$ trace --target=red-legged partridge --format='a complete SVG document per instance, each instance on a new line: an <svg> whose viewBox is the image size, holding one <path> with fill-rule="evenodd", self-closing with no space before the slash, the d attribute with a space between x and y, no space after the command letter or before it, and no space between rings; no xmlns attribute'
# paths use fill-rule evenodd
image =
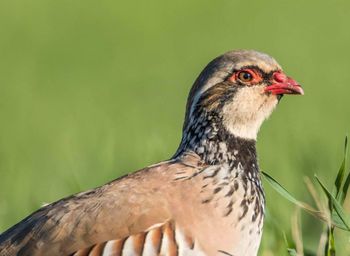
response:
<svg viewBox="0 0 350 256"><path fill-rule="evenodd" d="M297 82L285 75L280 66L275 60L266 54L251 50L240 50L228 52L216 58L207 65L195 82L189 94L181 143L176 153L170 160L156 164L115 180L101 187L68 197L43 207L3 233L0 237L0 256L19 255L23 256L48 255L132 256L137 255L149 256L162 255L172 256L181 255L185 256L218 255L249 256L257 255L262 233L265 201L256 154L256 137L261 124L272 112L284 94L303 94L303 90Z"/></svg>

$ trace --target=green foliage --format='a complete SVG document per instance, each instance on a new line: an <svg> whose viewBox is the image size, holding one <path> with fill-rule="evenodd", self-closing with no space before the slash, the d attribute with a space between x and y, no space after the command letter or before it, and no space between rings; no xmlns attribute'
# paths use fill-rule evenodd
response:
<svg viewBox="0 0 350 256"><path fill-rule="evenodd" d="M262 171L262 173L265 178L268 182L278 193L291 202L297 206L301 208L320 219L325 220L326 220L326 216L321 212L314 209L314 208L307 204L303 202L298 200L293 196L277 181L268 174L267 173ZM340 224L339 228L340 227L344 227Z"/></svg>
<svg viewBox="0 0 350 256"><path fill-rule="evenodd" d="M315 174L315 179L320 186L324 195L326 196L327 200L326 204L328 207L326 212L318 211L314 209L309 205L296 199L278 182L265 172L261 172L270 185L281 195L289 201L317 218L321 221L325 222L326 226L327 240L324 250L324 256L335 256L336 254L334 231L336 227L344 230L350 233L350 215L346 213L343 207L344 200L348 192L350 170L344 183L344 178L346 173L346 169L348 146L348 137L345 138L345 143L343 160L336 177L334 184L333 193L330 192L319 178ZM290 243L288 243L285 234L284 239L286 242L288 255L308 255L304 252L298 252L290 246Z"/></svg>

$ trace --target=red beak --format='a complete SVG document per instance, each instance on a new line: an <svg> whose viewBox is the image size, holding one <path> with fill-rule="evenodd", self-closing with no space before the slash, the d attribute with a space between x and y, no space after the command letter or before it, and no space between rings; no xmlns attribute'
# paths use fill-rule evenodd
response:
<svg viewBox="0 0 350 256"><path fill-rule="evenodd" d="M275 72L273 76L275 83L266 87L265 88L265 92L269 92L275 95L292 94L304 95L304 92L300 84L291 78L286 76L283 72Z"/></svg>

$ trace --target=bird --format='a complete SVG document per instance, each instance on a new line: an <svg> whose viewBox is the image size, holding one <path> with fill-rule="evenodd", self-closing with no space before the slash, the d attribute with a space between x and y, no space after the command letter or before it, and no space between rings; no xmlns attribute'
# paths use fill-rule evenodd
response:
<svg viewBox="0 0 350 256"><path fill-rule="evenodd" d="M155 164L114 180L100 187L72 195L42 207L0 235L0 255L38 256L44 255L105 256L205 256L227 255L236 256L257 256L262 234L265 209L265 198L257 156L256 147L257 134L264 120L268 118L280 101L283 95L304 95L303 89L300 84L286 74L276 60L267 54L253 50L233 50L216 57L206 66L195 81L190 91L187 102L181 140L175 154L168 160Z"/></svg>

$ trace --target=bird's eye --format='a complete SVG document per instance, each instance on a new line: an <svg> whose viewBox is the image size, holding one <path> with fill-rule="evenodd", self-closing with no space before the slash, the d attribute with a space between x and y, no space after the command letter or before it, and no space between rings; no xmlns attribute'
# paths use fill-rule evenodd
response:
<svg viewBox="0 0 350 256"><path fill-rule="evenodd" d="M228 78L228 80L234 83L238 81L239 82L244 83L244 84L249 86L254 85L260 83L263 79L259 72L254 70L255 69L251 69L245 68L247 69L242 69L237 71L233 73L233 75Z"/></svg>
<svg viewBox="0 0 350 256"><path fill-rule="evenodd" d="M254 78L252 73L248 71L242 71L238 73L238 79L242 81L243 82L251 82L253 79Z"/></svg>

